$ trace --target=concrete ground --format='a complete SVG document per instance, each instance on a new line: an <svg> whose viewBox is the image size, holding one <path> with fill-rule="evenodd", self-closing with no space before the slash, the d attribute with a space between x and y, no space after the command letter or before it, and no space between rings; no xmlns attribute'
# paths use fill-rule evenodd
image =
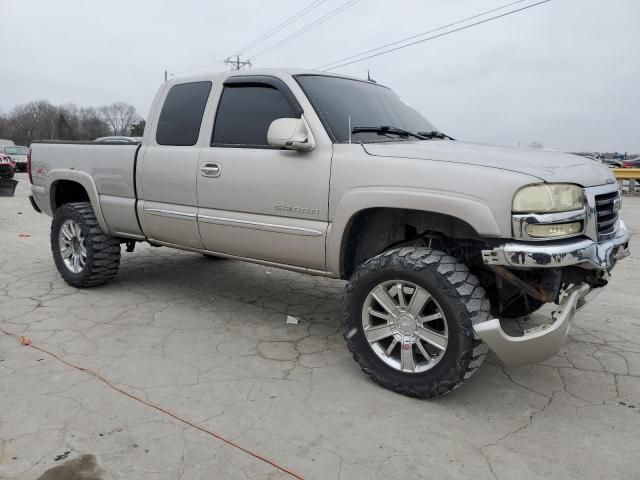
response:
<svg viewBox="0 0 640 480"><path fill-rule="evenodd" d="M22 173L15 198L0 198L0 325L80 365L96 369L119 386L232 439L312 479L532 479L638 479L640 473L640 246L615 270L610 287L579 315L566 345L557 356L541 365L505 370L491 357L466 385L440 400L422 402L381 389L364 375L348 353L340 333L340 307L344 283L232 261L209 260L201 255L141 245L132 253L124 253L120 271L112 284L81 291L67 286L56 272L49 249L49 218L34 212L27 201L28 182ZM110 389L91 376L0 334L0 478L38 479L70 479L83 470L85 479L273 479L289 477L271 466ZM640 196L623 201L623 215L637 237L640 232ZM298 325L284 324L287 313L302 318Z"/></svg>

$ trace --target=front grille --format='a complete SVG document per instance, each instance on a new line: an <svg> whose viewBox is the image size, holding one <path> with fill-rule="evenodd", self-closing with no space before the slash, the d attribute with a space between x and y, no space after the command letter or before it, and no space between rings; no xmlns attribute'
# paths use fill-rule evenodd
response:
<svg viewBox="0 0 640 480"><path fill-rule="evenodd" d="M604 240L611 237L614 234L619 214L619 192L617 191L603 194L595 195L596 213L596 220L598 240Z"/></svg>

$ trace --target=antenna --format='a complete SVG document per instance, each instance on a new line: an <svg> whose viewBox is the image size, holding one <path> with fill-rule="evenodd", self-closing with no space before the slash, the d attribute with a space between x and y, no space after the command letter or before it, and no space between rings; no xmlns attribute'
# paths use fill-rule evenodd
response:
<svg viewBox="0 0 640 480"><path fill-rule="evenodd" d="M371 78L369 70L367 70L367 81L374 83L378 83L372 78Z"/></svg>

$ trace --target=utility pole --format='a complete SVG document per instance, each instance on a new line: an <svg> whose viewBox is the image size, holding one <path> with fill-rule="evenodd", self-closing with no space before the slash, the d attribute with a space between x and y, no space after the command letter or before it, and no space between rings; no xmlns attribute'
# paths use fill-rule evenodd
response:
<svg viewBox="0 0 640 480"><path fill-rule="evenodd" d="M235 60L231 59L231 57L227 58L224 62L226 64L231 65L235 70L239 70L242 68L247 67L251 68L252 64L249 60L243 61L240 60L239 55L237 55Z"/></svg>

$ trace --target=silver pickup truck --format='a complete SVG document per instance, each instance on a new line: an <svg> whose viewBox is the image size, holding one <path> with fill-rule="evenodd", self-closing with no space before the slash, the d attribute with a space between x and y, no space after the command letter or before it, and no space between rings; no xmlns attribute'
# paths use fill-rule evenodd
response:
<svg viewBox="0 0 640 480"><path fill-rule="evenodd" d="M438 130L388 88L369 81L303 70L257 69L174 79L163 84L154 98L141 144L42 142L33 144L29 162L33 208L52 216L51 245L55 264L66 283L79 288L99 285L111 279L118 270L122 243L131 252L138 241L348 280L343 307L343 331L349 348L365 373L385 387L407 395L429 397L445 394L466 380L480 365L490 347L507 366L541 361L555 354L563 343L576 310L603 289L616 262L628 254L629 233L619 215L621 194L610 170L582 157L546 151L496 147L456 141ZM511 319L526 316L547 303L557 304L548 322L513 336L502 328Z"/></svg>

